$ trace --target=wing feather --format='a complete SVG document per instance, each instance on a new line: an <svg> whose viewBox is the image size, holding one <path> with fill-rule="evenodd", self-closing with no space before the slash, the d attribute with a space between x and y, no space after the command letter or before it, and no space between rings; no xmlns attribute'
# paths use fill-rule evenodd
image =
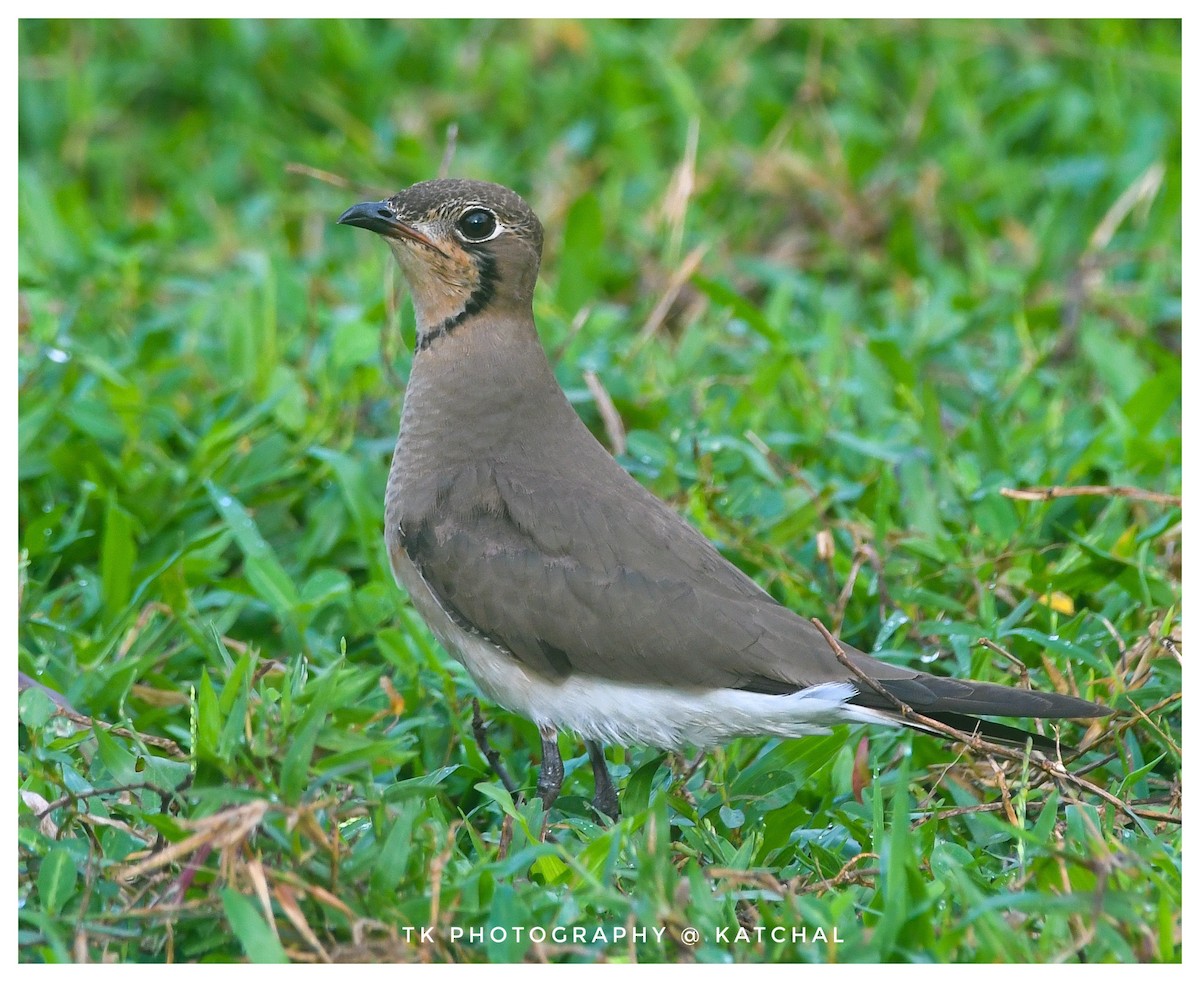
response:
<svg viewBox="0 0 1200 982"><path fill-rule="evenodd" d="M705 689L730 687L777 695L832 681L856 681L811 622L784 607L718 553L713 545L628 475L600 486L559 472L510 476L501 463L487 462L464 468L438 492L436 508L429 515L405 517L403 548L448 614L492 640L531 670L556 680L575 672L625 682ZM1080 717L1104 714L1108 710L1074 697L940 677L879 661L843 644L855 665L917 711L1048 717ZM892 704L860 683L857 704L889 710Z"/></svg>

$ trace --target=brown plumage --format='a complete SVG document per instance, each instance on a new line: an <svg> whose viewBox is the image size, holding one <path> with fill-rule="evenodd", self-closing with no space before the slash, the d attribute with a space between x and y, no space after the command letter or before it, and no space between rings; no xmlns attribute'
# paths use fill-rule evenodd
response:
<svg viewBox="0 0 1200 982"><path fill-rule="evenodd" d="M450 180L420 183L386 200L354 206L339 220L383 234L411 285L419 336L386 497L386 541L395 574L439 639L467 667L485 694L540 724L546 749L555 728L571 728L592 741L646 742L664 746L711 743L740 734L802 735L841 721L903 722L893 703L851 673L812 623L777 602L619 466L584 426L556 382L536 333L531 304L543 245L541 224L523 200L510 190L483 182ZM1110 711L1078 697L940 677L879 661L845 645L853 664L893 696L925 715L1016 743L1027 738L1019 729L973 719L977 714L1022 717L1095 717ZM538 786L548 800L558 791L545 779Z"/></svg>

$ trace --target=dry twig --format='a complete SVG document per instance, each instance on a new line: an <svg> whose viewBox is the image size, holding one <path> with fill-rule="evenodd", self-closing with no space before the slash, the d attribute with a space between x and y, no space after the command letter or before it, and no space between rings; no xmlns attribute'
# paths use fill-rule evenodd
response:
<svg viewBox="0 0 1200 982"><path fill-rule="evenodd" d="M582 377L595 402L605 428L612 454L617 457L625 452L627 445L624 425L612 399L597 374L590 370L585 370Z"/></svg>
<svg viewBox="0 0 1200 982"><path fill-rule="evenodd" d="M1127 486L1107 486L1085 485L1083 486L1054 486L1019 489L1003 487L999 489L1001 495L1015 500L1036 501L1048 501L1067 497L1084 496L1119 497L1178 507L1182 505L1182 496Z"/></svg>
<svg viewBox="0 0 1200 982"><path fill-rule="evenodd" d="M905 720L926 730L963 743L977 753L1028 764L1056 782L1066 783L1086 792L1097 795L1134 821L1135 826L1142 827L1142 819L1132 807L1106 790L1073 774L1058 760L1051 761L1039 753L1029 753L1024 750L1017 750L986 739L975 733L968 733L916 712L868 676L850 661L842 647L818 619L814 618L813 623L821 632L840 662L857 678L873 690L889 700Z"/></svg>

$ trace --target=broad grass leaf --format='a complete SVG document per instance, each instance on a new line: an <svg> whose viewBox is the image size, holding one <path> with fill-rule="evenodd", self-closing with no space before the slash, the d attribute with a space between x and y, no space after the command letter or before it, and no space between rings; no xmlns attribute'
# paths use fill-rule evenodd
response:
<svg viewBox="0 0 1200 982"><path fill-rule="evenodd" d="M227 921L248 959L253 963L266 964L288 963L289 960L277 935L268 924L253 901L231 888L221 890L221 899Z"/></svg>
<svg viewBox="0 0 1200 982"><path fill-rule="evenodd" d="M39 896L47 913L54 915L61 911L67 902L75 894L78 871L75 860L69 849L61 844L53 847L42 860L38 873L37 882Z"/></svg>

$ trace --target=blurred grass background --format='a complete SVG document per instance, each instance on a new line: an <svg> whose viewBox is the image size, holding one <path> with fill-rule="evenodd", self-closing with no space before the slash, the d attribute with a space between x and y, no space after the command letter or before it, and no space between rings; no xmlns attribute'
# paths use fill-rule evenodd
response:
<svg viewBox="0 0 1200 982"><path fill-rule="evenodd" d="M21 22L19 30L19 378L20 696L19 951L22 960L1172 961L1180 958L1180 579L1181 47L1179 22ZM937 671L1077 692L1123 711L1109 722L1063 728L1064 742L1095 748L1072 768L1100 791L915 735L850 731L794 742L740 740L695 767L640 747L610 750L625 817L611 829L595 821L583 747L563 737L568 779L544 843L539 805L511 801L471 740L471 681L440 652L391 580L380 539L382 495L410 357L413 321L387 250L332 223L347 205L441 173L500 181L526 195L548 230L536 315L560 379L581 414L627 466L778 597L864 648ZM519 780L533 784L538 742L531 724L488 706L491 739ZM586 942L450 938L449 928L586 927ZM1042 502L1012 501L1002 487L1127 486L1167 496L1157 500L1108 493ZM769 929L806 924L843 944L775 942ZM618 926L667 929L636 945L611 937ZM406 938L404 926L439 926L432 945ZM1022 670L977 642L983 636L1012 653ZM605 392L621 423L603 421Z"/></svg>

